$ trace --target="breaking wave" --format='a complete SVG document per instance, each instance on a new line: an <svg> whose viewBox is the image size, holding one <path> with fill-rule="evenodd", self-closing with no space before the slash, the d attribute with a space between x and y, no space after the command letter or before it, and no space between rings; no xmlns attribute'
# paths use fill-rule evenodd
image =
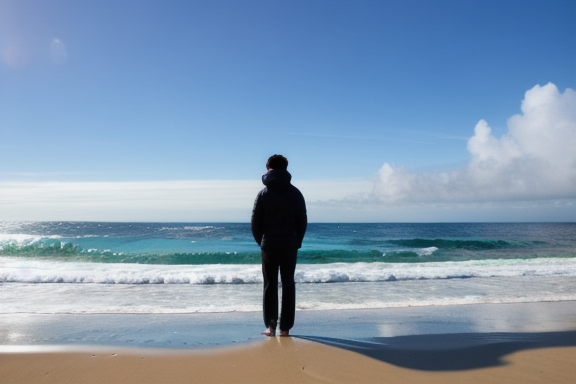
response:
<svg viewBox="0 0 576 384"><path fill-rule="evenodd" d="M0 282L49 283L76 283L135 284L253 284L262 282L261 265L234 264L224 265L162 265L100 264L81 262L71 262L65 263L46 260L27 260L19 258L0 257ZM477 278L531 276L576 276L576 258L547 258L543 259L480 260L416 263L363 263L298 264L295 279L299 283L372 282L411 280L466 278Z"/></svg>

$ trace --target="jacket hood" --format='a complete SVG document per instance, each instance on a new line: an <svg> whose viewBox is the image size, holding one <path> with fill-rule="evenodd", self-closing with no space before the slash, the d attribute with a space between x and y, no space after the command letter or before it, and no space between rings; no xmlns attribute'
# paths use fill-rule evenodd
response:
<svg viewBox="0 0 576 384"><path fill-rule="evenodd" d="M282 191L289 187L291 180L291 174L286 170L271 170L262 176L262 181L264 185L268 188L272 190L278 191Z"/></svg>

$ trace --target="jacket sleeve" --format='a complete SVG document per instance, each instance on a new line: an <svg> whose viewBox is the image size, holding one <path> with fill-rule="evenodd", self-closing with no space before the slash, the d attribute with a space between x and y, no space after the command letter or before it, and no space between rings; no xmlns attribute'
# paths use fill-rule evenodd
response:
<svg viewBox="0 0 576 384"><path fill-rule="evenodd" d="M307 214L305 202L304 198L298 190L299 194L299 198L296 215L295 222L295 230L298 244L298 248L301 248L304 237L307 227Z"/></svg>
<svg viewBox="0 0 576 384"><path fill-rule="evenodd" d="M264 232L264 213L263 204L261 196L261 193L259 193L256 198L254 204L252 212L251 221L251 228L253 236L259 247L261 244Z"/></svg>

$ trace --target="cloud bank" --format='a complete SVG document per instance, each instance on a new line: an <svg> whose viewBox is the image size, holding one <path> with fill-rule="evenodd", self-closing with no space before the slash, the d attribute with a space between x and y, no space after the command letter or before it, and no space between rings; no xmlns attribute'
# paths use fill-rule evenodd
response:
<svg viewBox="0 0 576 384"><path fill-rule="evenodd" d="M258 181L247 181L199 180L195 181L100 182L0 182L0 220L19 220L124 221L247 221L252 202L259 188Z"/></svg>
<svg viewBox="0 0 576 384"><path fill-rule="evenodd" d="M526 93L521 105L522 114L512 116L507 122L508 132L499 138L493 136L490 126L483 120L479 121L474 130L474 134L468 141L467 148L471 155L470 163L465 168L442 171L418 173L385 163L379 171L371 194L367 202L387 206L401 204L425 204L526 202L539 200L576 199L576 92L569 88L562 94L554 84L550 83L544 86L537 85Z"/></svg>
<svg viewBox="0 0 576 384"><path fill-rule="evenodd" d="M10 181L0 182L0 221L49 221L58 220L81 221L135 221L230 222L246 222L250 220L252 205L257 193L263 186L259 179L252 180L191 180L169 181L113 182L102 182ZM344 180L296 181L295 183L310 202L324 198L338 200L370 189L372 181L363 179ZM312 214L311 219L322 221L322 217Z"/></svg>

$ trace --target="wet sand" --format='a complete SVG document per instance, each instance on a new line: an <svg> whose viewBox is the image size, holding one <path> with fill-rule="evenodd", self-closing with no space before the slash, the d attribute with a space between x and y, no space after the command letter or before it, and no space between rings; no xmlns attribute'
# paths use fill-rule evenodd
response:
<svg viewBox="0 0 576 384"><path fill-rule="evenodd" d="M266 338L258 334L260 317L258 313L195 315L133 315L129 324L123 315L82 316L62 315L0 315L0 375L2 383L280 383L462 383L572 383L576 375L576 302L500 304L445 307L426 307L363 311L305 312L297 313L297 323L291 338ZM220 341L216 343L194 343L201 335ZM128 340L121 337L127 332L132 333Z"/></svg>

